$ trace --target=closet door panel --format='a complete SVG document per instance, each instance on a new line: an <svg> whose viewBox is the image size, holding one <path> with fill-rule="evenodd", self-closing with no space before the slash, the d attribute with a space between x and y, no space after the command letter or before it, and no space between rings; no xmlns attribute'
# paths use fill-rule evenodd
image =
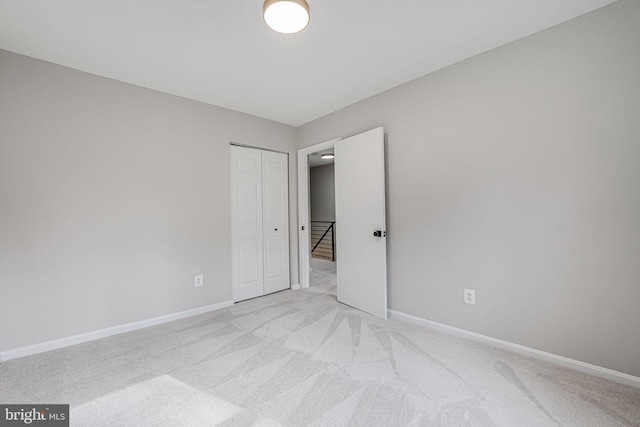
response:
<svg viewBox="0 0 640 427"><path fill-rule="evenodd" d="M232 184L231 193L232 239L232 280L234 301L239 301L263 295L264 291L263 237L262 176L262 156L261 151L242 147L231 146L231 180Z"/></svg>
<svg viewBox="0 0 640 427"><path fill-rule="evenodd" d="M264 264L264 288L265 294L282 290L290 287L289 274L289 245L288 222L288 169L287 164L288 158L286 154L263 151L262 158L263 218Z"/></svg>

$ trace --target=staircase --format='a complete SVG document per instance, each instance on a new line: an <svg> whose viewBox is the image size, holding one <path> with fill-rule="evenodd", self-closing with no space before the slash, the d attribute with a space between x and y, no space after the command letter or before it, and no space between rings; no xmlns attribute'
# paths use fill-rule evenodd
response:
<svg viewBox="0 0 640 427"><path fill-rule="evenodd" d="M311 245L311 253L312 257L335 261L335 222L325 221L311 221L311 231L310 235Z"/></svg>

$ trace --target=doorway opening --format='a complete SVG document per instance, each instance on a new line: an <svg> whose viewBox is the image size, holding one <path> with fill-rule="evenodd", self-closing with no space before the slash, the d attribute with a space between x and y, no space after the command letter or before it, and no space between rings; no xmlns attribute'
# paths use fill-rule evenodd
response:
<svg viewBox="0 0 640 427"><path fill-rule="evenodd" d="M314 152L308 155L309 174L310 236L311 257L310 262L310 287L324 287L328 292L335 293L337 281L336 267L337 255L336 238L335 193L335 179L333 153L333 148L328 148L321 151Z"/></svg>
<svg viewBox="0 0 640 427"><path fill-rule="evenodd" d="M298 170L299 232L299 246L300 284L302 288L309 288L311 281L310 273L314 267L312 264L311 244L312 238L312 224L310 186L310 158L313 158L312 162L316 164L316 158L321 158L321 154L313 155L313 153L324 153L333 152L335 143L341 139L338 138L304 148L298 151ZM335 277L335 262L331 261L332 265L321 265L323 261L313 261L318 273L322 270L332 270ZM318 161L317 166L328 165L328 161L322 163ZM335 208L333 208L333 216L332 221L335 221ZM337 249L334 236L334 250Z"/></svg>

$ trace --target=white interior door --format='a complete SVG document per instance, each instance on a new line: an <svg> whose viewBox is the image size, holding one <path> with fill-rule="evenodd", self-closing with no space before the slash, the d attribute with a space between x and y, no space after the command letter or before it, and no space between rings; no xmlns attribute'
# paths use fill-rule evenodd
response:
<svg viewBox="0 0 640 427"><path fill-rule="evenodd" d="M231 180L232 184L231 193L232 241L232 280L234 301L238 301L264 295L263 241L262 218L263 214L262 201L262 160L261 151L243 147L231 146Z"/></svg>
<svg viewBox="0 0 640 427"><path fill-rule="evenodd" d="M289 249L288 226L288 169L287 164L288 160L286 154L262 151L263 220L264 260L264 293L267 294L289 288L290 284L289 277Z"/></svg>
<svg viewBox="0 0 640 427"><path fill-rule="evenodd" d="M335 157L335 191L337 243L340 253L337 263L337 291L338 301L381 318L387 319L386 224L385 209L384 134L384 128L377 128L337 142L334 147Z"/></svg>
<svg viewBox="0 0 640 427"><path fill-rule="evenodd" d="M288 159L286 154L236 146L231 146L231 169L232 263L232 284L234 302L260 296L285 289L290 287L289 273L288 206Z"/></svg>

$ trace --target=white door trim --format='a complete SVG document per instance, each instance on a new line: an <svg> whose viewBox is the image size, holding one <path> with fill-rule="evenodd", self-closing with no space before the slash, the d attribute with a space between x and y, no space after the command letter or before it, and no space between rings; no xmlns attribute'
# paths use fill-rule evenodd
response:
<svg viewBox="0 0 640 427"><path fill-rule="evenodd" d="M303 289L309 287L309 281L310 243L309 239L310 225L310 220L309 213L310 209L309 194L309 178L308 155L315 152L334 147L335 143L342 138L336 138L307 147L298 150L298 166L297 170L298 174L298 234L299 240L298 244L299 252L299 266L300 284Z"/></svg>
<svg viewBox="0 0 640 427"><path fill-rule="evenodd" d="M242 147L246 148L255 149L263 151L285 154L289 157L290 153L286 151L281 151L267 148L263 148L263 147L244 144L237 143L233 142L230 142L230 146Z"/></svg>

